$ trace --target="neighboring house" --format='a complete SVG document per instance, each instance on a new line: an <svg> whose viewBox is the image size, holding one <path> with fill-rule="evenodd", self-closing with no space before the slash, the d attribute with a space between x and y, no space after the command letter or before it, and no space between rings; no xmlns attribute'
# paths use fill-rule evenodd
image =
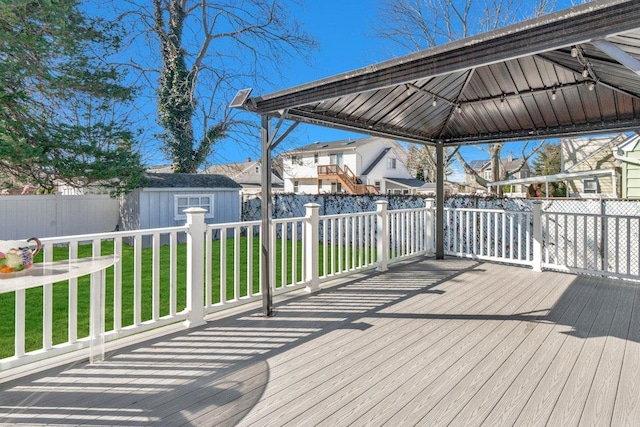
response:
<svg viewBox="0 0 640 427"><path fill-rule="evenodd" d="M147 168L146 171L152 173L173 173L174 169L173 165L169 164L171 165L154 165Z"/></svg>
<svg viewBox="0 0 640 427"><path fill-rule="evenodd" d="M508 157L500 160L500 166L501 170L499 176L504 177L505 180L528 178L531 174L531 170L528 162L521 158L514 158L510 152ZM468 162L469 166L483 178L488 181L492 181L493 177L493 172L490 159L484 159L480 160L473 160ZM469 189L477 191L480 187L476 180L476 177L472 174L466 173L466 179L465 186ZM512 190L512 192L522 193L526 190L525 186L517 185Z"/></svg>
<svg viewBox="0 0 640 427"><path fill-rule="evenodd" d="M122 197L121 201L119 229L124 230L134 230L184 225L186 218L185 209L192 207L204 208L207 212L205 216L205 222L209 224L233 222L241 221L241 203L240 194L241 186L226 176L201 174L149 173L144 173L143 186ZM162 236L163 244L167 242L168 236ZM145 240L145 246L151 243Z"/></svg>
<svg viewBox="0 0 640 427"><path fill-rule="evenodd" d="M243 199L259 196L262 190L261 185L261 170L262 166L260 161L253 161L249 157L246 162L242 162L225 164L214 165L206 169L203 173L210 174L215 174L227 176L242 186ZM272 193L280 193L284 191L284 185L281 176L273 169L271 179Z"/></svg>
<svg viewBox="0 0 640 427"><path fill-rule="evenodd" d="M406 166L405 152L394 140L376 137L355 139L324 143L318 142L284 153L283 169L284 191L299 194L342 193L353 194L413 194L421 192L432 192L434 185L425 183L414 178Z"/></svg>
<svg viewBox="0 0 640 427"><path fill-rule="evenodd" d="M583 197L600 196L618 198L621 194L619 170L613 153L617 146L628 138L623 134L614 137L578 138L562 139L560 143L561 149L561 170L565 173L570 174L581 173L579 177L567 179L568 196L573 197ZM610 172L599 176L589 176L589 171Z"/></svg>
<svg viewBox="0 0 640 427"><path fill-rule="evenodd" d="M614 156L621 164L621 173L622 197L628 199L640 199L640 135L634 135L624 141L615 148Z"/></svg>

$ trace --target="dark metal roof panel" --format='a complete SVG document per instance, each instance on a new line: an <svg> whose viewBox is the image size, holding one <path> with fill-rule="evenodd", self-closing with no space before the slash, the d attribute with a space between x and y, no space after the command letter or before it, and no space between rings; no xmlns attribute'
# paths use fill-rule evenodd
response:
<svg viewBox="0 0 640 427"><path fill-rule="evenodd" d="M249 100L247 108L262 113L283 111L291 119L402 140L429 143L441 140L448 145L496 140L528 139L640 127L640 76L602 51L593 40L604 39L636 59L640 58L640 9L638 1L610 0L593 2L540 18L354 71ZM582 76L584 60L591 66L591 75ZM572 56L573 46L578 46L583 56Z"/></svg>

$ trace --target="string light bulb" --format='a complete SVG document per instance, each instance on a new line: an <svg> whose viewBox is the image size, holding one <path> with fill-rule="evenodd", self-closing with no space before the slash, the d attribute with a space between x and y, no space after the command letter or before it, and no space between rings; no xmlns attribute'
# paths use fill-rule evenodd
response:
<svg viewBox="0 0 640 427"><path fill-rule="evenodd" d="M595 82L590 82L588 86L588 90L591 91L593 91L595 87Z"/></svg>
<svg viewBox="0 0 640 427"><path fill-rule="evenodd" d="M586 78L589 76L589 71L587 67L584 67L583 72L582 70L582 75L585 79Z"/></svg>
<svg viewBox="0 0 640 427"><path fill-rule="evenodd" d="M460 113L462 112L462 109L461 104L457 104L457 112Z"/></svg>
<svg viewBox="0 0 640 427"><path fill-rule="evenodd" d="M571 51L571 55L574 59L575 58L578 56L578 51L577 47L573 46L575 47L572 47Z"/></svg>
<svg viewBox="0 0 640 427"><path fill-rule="evenodd" d="M505 98L506 98L504 94L503 94L500 101L500 107L503 108L504 108L505 104Z"/></svg>
<svg viewBox="0 0 640 427"><path fill-rule="evenodd" d="M432 106L435 107L437 106L437 98L434 97L432 101Z"/></svg>
<svg viewBox="0 0 640 427"><path fill-rule="evenodd" d="M551 99L555 101L557 98L556 90L557 89L553 88L551 96Z"/></svg>

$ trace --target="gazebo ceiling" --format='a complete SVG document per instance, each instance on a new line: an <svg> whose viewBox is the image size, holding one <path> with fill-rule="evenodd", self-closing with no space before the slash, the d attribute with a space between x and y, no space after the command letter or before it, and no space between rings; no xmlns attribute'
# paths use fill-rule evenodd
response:
<svg viewBox="0 0 640 427"><path fill-rule="evenodd" d="M608 131L621 131L640 128L640 1L613 0L592 2L488 33L281 91L247 99L241 107L259 114L408 141L431 144L442 141L446 146L485 142L533 139Z"/></svg>

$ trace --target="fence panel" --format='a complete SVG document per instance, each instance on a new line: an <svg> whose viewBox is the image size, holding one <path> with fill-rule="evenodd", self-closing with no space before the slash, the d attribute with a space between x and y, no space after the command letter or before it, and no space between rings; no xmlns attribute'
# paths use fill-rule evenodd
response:
<svg viewBox="0 0 640 427"><path fill-rule="evenodd" d="M50 237L107 232L115 229L119 220L119 201L106 195L88 195L78 196L52 195L28 196L0 196L0 240L19 240L34 236L41 238Z"/></svg>

